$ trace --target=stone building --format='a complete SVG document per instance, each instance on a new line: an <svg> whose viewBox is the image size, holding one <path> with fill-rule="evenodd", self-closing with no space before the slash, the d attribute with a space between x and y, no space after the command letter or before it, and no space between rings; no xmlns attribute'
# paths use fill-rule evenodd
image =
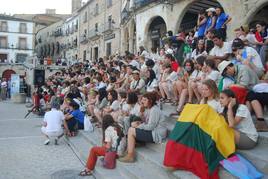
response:
<svg viewBox="0 0 268 179"><path fill-rule="evenodd" d="M232 1L226 0L153 0L123 0L123 4L121 12L122 14L122 45L121 52L128 50L134 53L138 46L143 45L148 49L152 47L159 47L159 38L164 35L165 31L171 30L175 34L180 30L190 30L195 26L200 9L205 9L210 7L221 6L227 14L228 14L232 17L232 21L228 26L228 36L230 40L234 35L233 30L238 27L245 24L251 24L258 20L263 20L267 22L268 8L268 0L234 0Z"/></svg>
<svg viewBox="0 0 268 179"><path fill-rule="evenodd" d="M120 48L121 42L120 43L121 38L120 21L120 16L121 0L118 1L114 0L89 0L85 7L79 12L83 13L80 15L81 17L87 14L88 21L80 21L80 26L84 26L87 22L88 29L83 28L82 32L80 32L80 37L86 34L87 40L80 42L87 46L86 51L84 47L80 49L80 55L83 54L83 59L97 60L100 57L109 56L118 52L119 54L121 47Z"/></svg>
<svg viewBox="0 0 268 179"><path fill-rule="evenodd" d="M34 45L34 35L33 31L34 27L34 22L5 15L0 15L0 62L13 63L22 63L25 61L28 56L32 56L33 55Z"/></svg>
<svg viewBox="0 0 268 179"><path fill-rule="evenodd" d="M47 58L51 57L54 61L55 60L63 55L64 43L65 43L64 38L63 23L64 25L65 20L61 20L49 26L42 29L37 33L36 38L36 54L39 59Z"/></svg>
<svg viewBox="0 0 268 179"><path fill-rule="evenodd" d="M72 16L65 21L62 28L64 36L63 39L64 42L63 43L64 49L63 47L62 57L68 60L68 62L72 64L73 63L81 59L80 58L78 55L79 43L79 18L77 13L74 13Z"/></svg>

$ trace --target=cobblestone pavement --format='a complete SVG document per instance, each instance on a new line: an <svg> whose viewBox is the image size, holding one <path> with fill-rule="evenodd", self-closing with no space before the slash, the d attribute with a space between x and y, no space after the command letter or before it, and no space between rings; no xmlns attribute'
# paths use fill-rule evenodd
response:
<svg viewBox="0 0 268 179"><path fill-rule="evenodd" d="M62 178L60 179L69 178L67 179L80 178L76 175L83 167L82 165L70 148L62 138L59 142L59 146L55 146L53 143L47 146L42 145L45 139L41 134L40 130L42 118L31 115L26 119L23 118L27 110L23 104L15 104L8 102L0 102L0 179L37 179Z"/></svg>

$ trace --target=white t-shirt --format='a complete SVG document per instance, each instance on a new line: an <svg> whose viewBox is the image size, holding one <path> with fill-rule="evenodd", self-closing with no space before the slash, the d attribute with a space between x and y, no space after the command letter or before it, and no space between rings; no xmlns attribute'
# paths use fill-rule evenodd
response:
<svg viewBox="0 0 268 179"><path fill-rule="evenodd" d="M246 47L246 50L247 56L251 56L252 58L251 57L251 61L257 68L261 69L264 69L261 59L260 55L258 53L254 48L250 47Z"/></svg>
<svg viewBox="0 0 268 179"><path fill-rule="evenodd" d="M110 126L105 130L105 142L107 142L111 143L111 147L114 149L116 148L117 144L118 136L116 130L115 131L114 127Z"/></svg>
<svg viewBox="0 0 268 179"><path fill-rule="evenodd" d="M245 133L249 138L256 142L257 142L258 136L258 134L255 127L250 113L248 109L245 105L239 105L238 109L237 110L236 115L237 117L241 117L242 119L238 125L237 124L236 129L240 131L241 132Z"/></svg>
<svg viewBox="0 0 268 179"><path fill-rule="evenodd" d="M220 102L214 99L212 100L207 101L207 104L214 109L217 113L221 113L223 111L223 107L221 106Z"/></svg>
<svg viewBox="0 0 268 179"><path fill-rule="evenodd" d="M260 83L258 84L253 87L253 91L257 93L268 93L268 83Z"/></svg>
<svg viewBox="0 0 268 179"><path fill-rule="evenodd" d="M48 112L46 112L44 118L44 122L48 123L47 124L46 128L46 132L56 132L61 130L62 129L61 127L63 123L64 117L64 115L62 111L54 109L53 107L52 110Z"/></svg>
<svg viewBox="0 0 268 179"><path fill-rule="evenodd" d="M178 77L177 73L173 71L173 72L169 74L166 80L172 82L177 80L178 78Z"/></svg>
<svg viewBox="0 0 268 179"><path fill-rule="evenodd" d="M149 84L147 84L146 90L147 92L151 92L155 91L158 86L157 80L155 79Z"/></svg>
<svg viewBox="0 0 268 179"><path fill-rule="evenodd" d="M194 70L191 74L189 78L192 80L198 78L196 77L200 77L204 74L203 73L202 71Z"/></svg>
<svg viewBox="0 0 268 179"><path fill-rule="evenodd" d="M132 60L129 64L137 68L138 69L140 69L140 65L136 60Z"/></svg>
<svg viewBox="0 0 268 179"><path fill-rule="evenodd" d="M221 48L215 45L213 49L210 51L209 55L213 56L217 56L222 57L226 54L227 54L231 53L231 49L229 44L228 42L224 42L223 47Z"/></svg>
<svg viewBox="0 0 268 179"><path fill-rule="evenodd" d="M256 47L257 40L256 39L255 34L251 33L253 34L248 33L250 34L247 34L246 39L249 43L249 46L254 47Z"/></svg>
<svg viewBox="0 0 268 179"><path fill-rule="evenodd" d="M208 75L207 73L206 79L210 79L214 81L215 81L216 84L218 84L220 77L221 76L219 72L215 70L212 70Z"/></svg>
<svg viewBox="0 0 268 179"><path fill-rule="evenodd" d="M113 102L110 107L113 111L115 111L119 109L120 107L120 102L117 100L113 101Z"/></svg>
<svg viewBox="0 0 268 179"><path fill-rule="evenodd" d="M121 102L120 106L122 111L127 112L129 110L129 106L126 101L122 101L124 102Z"/></svg>
<svg viewBox="0 0 268 179"><path fill-rule="evenodd" d="M140 78L141 79L137 81L133 79L130 85L130 89L133 90L138 89L142 90L145 86L145 81L144 80Z"/></svg>
<svg viewBox="0 0 268 179"><path fill-rule="evenodd" d="M137 103L133 106L135 107L131 107L129 104L129 111L130 115L134 115L139 116L140 114L140 108L141 108L139 104Z"/></svg>
<svg viewBox="0 0 268 179"><path fill-rule="evenodd" d="M7 86L7 82L5 81L4 80L1 84L2 89L3 88L6 88Z"/></svg>
<svg viewBox="0 0 268 179"><path fill-rule="evenodd" d="M196 57L202 56L206 56L207 54L206 50L205 52L204 50L201 54L197 54L197 50L196 49L192 52L191 57L191 58L196 60L198 58Z"/></svg>

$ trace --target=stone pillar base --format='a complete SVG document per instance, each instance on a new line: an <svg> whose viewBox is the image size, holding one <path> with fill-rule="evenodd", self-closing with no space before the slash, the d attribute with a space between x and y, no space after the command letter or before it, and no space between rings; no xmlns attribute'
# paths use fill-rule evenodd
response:
<svg viewBox="0 0 268 179"><path fill-rule="evenodd" d="M14 103L26 103L26 94L24 93L21 93L17 94L13 94L11 97L11 101Z"/></svg>

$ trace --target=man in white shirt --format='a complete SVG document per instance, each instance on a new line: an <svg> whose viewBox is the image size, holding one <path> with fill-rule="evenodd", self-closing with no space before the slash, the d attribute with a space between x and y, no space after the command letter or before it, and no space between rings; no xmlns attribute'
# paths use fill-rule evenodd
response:
<svg viewBox="0 0 268 179"><path fill-rule="evenodd" d="M145 88L145 82L144 80L140 78L140 72L137 70L136 70L132 72L133 76L133 79L130 85L130 92L137 92L139 94L144 92Z"/></svg>
<svg viewBox="0 0 268 179"><path fill-rule="evenodd" d="M215 46L214 47L210 52L208 58L210 60L214 60L216 66L221 62L225 60L227 60L231 53L231 48L228 42L224 42L220 34L215 34L214 38L213 36L213 41Z"/></svg>
<svg viewBox="0 0 268 179"><path fill-rule="evenodd" d="M64 115L62 111L59 110L60 106L60 105L57 99L54 99L51 103L51 111L45 113L42 129L41 127L42 134L43 133L47 139L44 143L44 145L48 145L50 142L50 138L55 138L55 145L57 145L58 139L63 136L63 131L62 127L64 119Z"/></svg>

